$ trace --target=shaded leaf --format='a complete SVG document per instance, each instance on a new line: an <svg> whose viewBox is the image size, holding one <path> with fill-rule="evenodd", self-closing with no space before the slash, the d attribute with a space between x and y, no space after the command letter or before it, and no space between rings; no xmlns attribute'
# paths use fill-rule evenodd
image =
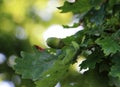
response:
<svg viewBox="0 0 120 87"><path fill-rule="evenodd" d="M110 71L110 61L107 60L107 57L106 60L104 59L105 60L101 62L99 67L99 72L104 72L105 71L105 72L109 72ZM107 61L106 61L107 60Z"/></svg>
<svg viewBox="0 0 120 87"><path fill-rule="evenodd" d="M111 70L109 74L113 77L118 77L120 81L120 53L116 54L113 56L112 63L113 61L114 65L112 65Z"/></svg>
<svg viewBox="0 0 120 87"><path fill-rule="evenodd" d="M28 79L37 80L41 78L41 74L50 68L51 68L55 60L57 59L55 55L49 53L47 50L43 51L40 52L40 51L35 50L34 53L30 53L22 52L21 54L22 58L17 58L16 61L16 66L15 64L14 68L16 71L16 73L21 74L22 74L22 77L26 79Z"/></svg>
<svg viewBox="0 0 120 87"><path fill-rule="evenodd" d="M98 49L94 49L96 50L91 54L88 56L87 56L86 60L83 61L80 65L81 69L87 69L85 68L94 69L96 65L96 63L100 63L101 62L103 57L104 57L103 53Z"/></svg>
<svg viewBox="0 0 120 87"><path fill-rule="evenodd" d="M69 75L61 82L61 86L64 87L108 87L108 83L107 85L108 81L108 77L102 74L98 74L100 73L95 70L91 70L87 72L81 75L82 74L74 75Z"/></svg>
<svg viewBox="0 0 120 87"><path fill-rule="evenodd" d="M100 8L96 10L95 8L91 9L91 10L86 17L88 16L88 19L90 19L90 22L95 23L97 25L101 25L103 23L105 15L105 11L106 5L103 4Z"/></svg>
<svg viewBox="0 0 120 87"><path fill-rule="evenodd" d="M90 3L95 6L97 7L98 6L104 2L106 0L90 0Z"/></svg>
<svg viewBox="0 0 120 87"><path fill-rule="evenodd" d="M117 3L120 3L120 0L109 0L109 3L110 7L111 7Z"/></svg>
<svg viewBox="0 0 120 87"><path fill-rule="evenodd" d="M115 77L108 77L110 78L109 85L112 86L120 87L120 79Z"/></svg>
<svg viewBox="0 0 120 87"><path fill-rule="evenodd" d="M36 82L35 82L37 86L38 87L45 87L49 86L50 87L54 87L56 84L58 82L65 78L67 74L71 63L73 58L74 58L75 55L78 49L76 46L75 42L73 45L68 47L64 47L63 50L64 50L62 54L61 52L61 55L58 56L58 60L55 62L53 67L49 69L45 72L42 74L42 79Z"/></svg>
<svg viewBox="0 0 120 87"><path fill-rule="evenodd" d="M84 75L83 73L84 77L83 75L83 81L85 82L81 83L81 86L78 87L97 87L95 86L100 87L108 87L108 77L106 75L102 74L101 74L95 69L93 70L91 70L87 72L86 71Z"/></svg>

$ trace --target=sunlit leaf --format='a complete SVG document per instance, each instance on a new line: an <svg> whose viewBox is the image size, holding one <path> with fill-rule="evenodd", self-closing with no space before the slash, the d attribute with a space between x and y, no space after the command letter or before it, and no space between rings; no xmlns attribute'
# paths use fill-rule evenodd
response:
<svg viewBox="0 0 120 87"><path fill-rule="evenodd" d="M105 37L102 39L98 39L97 38L96 43L101 46L103 51L105 54L106 55L113 54L117 52L118 51L120 51L120 46L113 38L109 37Z"/></svg>
<svg viewBox="0 0 120 87"><path fill-rule="evenodd" d="M88 11L92 6L90 5L89 0L78 0L74 3L70 3L66 1L63 6L59 7L60 10L62 10L62 13L68 12L79 13L80 11L80 13ZM83 7L84 7L84 8L83 9Z"/></svg>

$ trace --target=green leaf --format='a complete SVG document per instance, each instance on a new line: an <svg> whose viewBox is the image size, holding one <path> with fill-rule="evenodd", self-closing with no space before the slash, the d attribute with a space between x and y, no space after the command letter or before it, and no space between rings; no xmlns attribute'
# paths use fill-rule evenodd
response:
<svg viewBox="0 0 120 87"><path fill-rule="evenodd" d="M120 30L116 31L118 32L113 33L112 37L118 42L119 45L120 43Z"/></svg>
<svg viewBox="0 0 120 87"><path fill-rule="evenodd" d="M115 4L113 8L113 13L120 12L120 4Z"/></svg>
<svg viewBox="0 0 120 87"><path fill-rule="evenodd" d="M99 68L99 72L109 72L110 70L110 66L111 66L110 62L108 58L104 58L104 60L98 64L100 65Z"/></svg>
<svg viewBox="0 0 120 87"><path fill-rule="evenodd" d="M96 50L91 54L88 56L87 56L86 60L83 61L80 65L81 69L87 69L85 68L94 69L96 65L96 63L100 63L101 62L103 57L104 57L103 53L98 49L94 49Z"/></svg>
<svg viewBox="0 0 120 87"><path fill-rule="evenodd" d="M110 77L112 76L109 77L110 79L109 83L111 87L112 86L113 87L113 86L118 87L120 87L120 79L115 77Z"/></svg>
<svg viewBox="0 0 120 87"><path fill-rule="evenodd" d="M30 53L22 52L21 53L22 58L17 58L16 61L16 66L15 64L14 68L16 72L16 73L21 74L22 74L22 78L28 79L37 80L41 78L41 74L53 66L54 61L57 59L55 55L51 54L46 50L41 52L36 50L35 49L34 53Z"/></svg>
<svg viewBox="0 0 120 87"><path fill-rule="evenodd" d="M103 74L98 74L100 73L96 70L98 69L93 69L95 70L89 70L89 71L84 73L83 76L83 80L82 78L83 82L82 84L81 82L81 86L78 87L108 87L108 77Z"/></svg>
<svg viewBox="0 0 120 87"><path fill-rule="evenodd" d="M111 7L117 3L120 3L120 0L109 0L109 3L110 7Z"/></svg>
<svg viewBox="0 0 120 87"><path fill-rule="evenodd" d="M94 9L96 8L91 9L91 10L87 15L86 17L89 19L90 19L90 22L95 23L97 25L101 25L103 23L105 15L105 11L106 5L104 4L98 9ZM87 17L87 16L88 16L89 17Z"/></svg>
<svg viewBox="0 0 120 87"><path fill-rule="evenodd" d="M42 79L38 81L37 81L34 83L38 86L36 87L49 87L47 86L52 87L54 87L56 84L58 82L65 78L68 72L70 64L71 64L74 57L78 49L75 44L75 43L70 46L66 47L65 47L61 50L63 50L63 54L62 52L61 55L58 56L58 60L54 63L54 66L49 69L47 70L49 71L44 72L42 75Z"/></svg>
<svg viewBox="0 0 120 87"><path fill-rule="evenodd" d="M81 25L78 23L74 23L73 26L63 25L64 28L75 28Z"/></svg>
<svg viewBox="0 0 120 87"><path fill-rule="evenodd" d="M95 70L91 70L87 72L85 72L85 73L81 75L82 74L74 75L69 75L61 82L61 86L64 87L108 87L108 83L107 85L108 81L108 79L105 75L101 74L100 74Z"/></svg>
<svg viewBox="0 0 120 87"><path fill-rule="evenodd" d="M75 74L70 74L62 81L61 82L61 87L97 87L95 86L100 87L108 87L108 83L107 85L108 81L108 78L107 77L103 75L98 73L98 72L94 70L91 70L83 74L78 74L80 73L73 75Z"/></svg>
<svg viewBox="0 0 120 87"><path fill-rule="evenodd" d="M36 86L37 87L49 87L47 86L51 87L54 87L57 83L58 82L65 78L68 72L69 65L70 64L66 65L61 64L61 61L59 60L58 59L54 66L42 75L43 78L42 79L35 82Z"/></svg>
<svg viewBox="0 0 120 87"><path fill-rule="evenodd" d="M120 53L116 54L113 56L112 63L113 61L114 65L112 65L111 70L109 74L113 77L118 77L120 81Z"/></svg>
<svg viewBox="0 0 120 87"><path fill-rule="evenodd" d="M90 0L90 3L95 6L99 6L101 3L105 1L106 0Z"/></svg>
<svg viewBox="0 0 120 87"><path fill-rule="evenodd" d="M99 38L96 40L96 43L101 46L103 51L106 56L108 56L110 54L114 54L118 51L120 51L120 45L111 37L104 37L103 39Z"/></svg>
<svg viewBox="0 0 120 87"><path fill-rule="evenodd" d="M74 41L78 43L82 43L82 42L84 38L84 30L81 30L79 31L75 34L71 36L69 36L61 40L66 44L64 45L68 45L72 42L70 41Z"/></svg>
<svg viewBox="0 0 120 87"><path fill-rule="evenodd" d="M89 0L78 0L74 3L70 3L66 1L63 6L59 7L58 7L61 11L62 9L62 13L70 12L77 13L82 13L87 11L92 7L89 2Z"/></svg>

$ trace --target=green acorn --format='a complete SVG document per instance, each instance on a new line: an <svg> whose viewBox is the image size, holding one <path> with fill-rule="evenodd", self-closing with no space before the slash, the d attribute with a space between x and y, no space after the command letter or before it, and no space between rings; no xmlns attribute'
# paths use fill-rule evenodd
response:
<svg viewBox="0 0 120 87"><path fill-rule="evenodd" d="M61 38L51 37L46 40L48 41L46 41L48 46L52 48L59 49L63 47L64 45L64 44Z"/></svg>

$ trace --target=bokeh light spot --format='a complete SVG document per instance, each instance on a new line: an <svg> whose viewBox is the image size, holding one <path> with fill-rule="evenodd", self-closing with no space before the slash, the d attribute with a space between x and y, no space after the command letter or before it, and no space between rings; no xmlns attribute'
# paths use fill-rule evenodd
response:
<svg viewBox="0 0 120 87"><path fill-rule="evenodd" d="M2 53L0 53L0 64L4 63L6 59L6 56Z"/></svg>
<svg viewBox="0 0 120 87"><path fill-rule="evenodd" d="M0 83L0 87L15 87L13 83L14 82L8 81L1 81Z"/></svg>
<svg viewBox="0 0 120 87"><path fill-rule="evenodd" d="M18 57L14 55L11 55L8 60L8 66L13 67L15 64L15 59Z"/></svg>

